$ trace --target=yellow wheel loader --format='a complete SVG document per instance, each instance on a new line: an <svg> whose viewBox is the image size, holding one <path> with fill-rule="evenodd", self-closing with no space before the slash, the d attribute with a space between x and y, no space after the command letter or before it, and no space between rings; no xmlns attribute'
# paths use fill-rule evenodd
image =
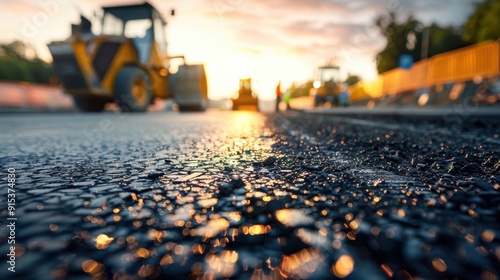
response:
<svg viewBox="0 0 500 280"><path fill-rule="evenodd" d="M330 104L330 106L338 106L338 98L340 91L341 87L340 76L340 68L337 66L322 66L317 69L316 79L313 85L315 89L313 92L314 96L314 107L323 106L321 105Z"/></svg>
<svg viewBox="0 0 500 280"><path fill-rule="evenodd" d="M51 42L48 46L53 58L53 63L56 74L66 93L72 95L76 106L83 112L95 112L102 111L107 103L114 102L118 104L122 111L133 112L144 112L155 98L167 99L173 98L181 111L188 110L205 110L207 103L207 81L203 65L187 65L184 61L175 74L169 72L169 59L180 58L184 60L184 56L167 56L166 49L165 30L166 22L162 16L153 6L146 2L142 4L106 7L103 8L102 27L101 34L92 34L90 21L82 16L80 25L72 25L72 34L66 41Z"/></svg>

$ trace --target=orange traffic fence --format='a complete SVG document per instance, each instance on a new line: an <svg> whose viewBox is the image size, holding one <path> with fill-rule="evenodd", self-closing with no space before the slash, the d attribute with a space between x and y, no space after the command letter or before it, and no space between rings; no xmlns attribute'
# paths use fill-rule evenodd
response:
<svg viewBox="0 0 500 280"><path fill-rule="evenodd" d="M378 97L382 95L391 95L447 83L461 82L473 80L478 77L485 78L496 76L500 74L500 41L488 41L437 55L425 60L415 63L411 69L405 69L397 68L380 74L377 80L369 82L362 81L357 84L350 87L351 94L355 100L357 95L362 96L366 94L372 97Z"/></svg>
<svg viewBox="0 0 500 280"><path fill-rule="evenodd" d="M432 60L432 66L429 72L429 79L431 84L437 84L451 82L459 82L471 80L478 76L483 77L489 77L498 75L500 63L499 57L500 53L500 43L493 41L488 41L453 51L437 55L431 58Z"/></svg>
<svg viewBox="0 0 500 280"><path fill-rule="evenodd" d="M351 97L351 102L354 102L360 100L373 98L380 97L382 94L383 79L379 76L379 78L373 81L361 81L350 87L349 89Z"/></svg>
<svg viewBox="0 0 500 280"><path fill-rule="evenodd" d="M60 87L35 84L31 84L23 82L14 82L0 81L0 107L38 108L55 109L68 109L73 107L73 103L70 97L62 92Z"/></svg>

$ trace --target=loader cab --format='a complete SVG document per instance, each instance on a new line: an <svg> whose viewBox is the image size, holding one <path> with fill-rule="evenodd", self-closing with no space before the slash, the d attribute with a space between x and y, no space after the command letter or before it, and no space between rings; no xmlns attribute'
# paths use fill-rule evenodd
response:
<svg viewBox="0 0 500 280"><path fill-rule="evenodd" d="M153 46L157 46L159 52L163 54L166 52L165 27L166 23L162 16L153 6L148 3L143 3L145 4L124 6L106 7L103 8L104 14L102 20L102 35L109 35L130 38L137 51L139 61L144 64L147 64L152 54Z"/></svg>
<svg viewBox="0 0 500 280"><path fill-rule="evenodd" d="M340 82L340 70L338 66L323 66L318 68L318 75L317 80L321 83L331 82L336 83Z"/></svg>
<svg viewBox="0 0 500 280"><path fill-rule="evenodd" d="M251 83L251 78L246 78L244 79L240 79L240 85L238 93L241 95L250 95L252 94Z"/></svg>

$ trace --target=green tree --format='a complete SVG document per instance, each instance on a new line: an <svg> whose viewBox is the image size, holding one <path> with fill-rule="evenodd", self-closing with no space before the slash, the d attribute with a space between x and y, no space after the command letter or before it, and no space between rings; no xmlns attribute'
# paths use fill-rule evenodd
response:
<svg viewBox="0 0 500 280"><path fill-rule="evenodd" d="M476 4L475 10L469 17L462 27L462 38L469 43L478 43L487 40L495 40L500 38L500 1L496 0L486 0Z"/></svg>
<svg viewBox="0 0 500 280"><path fill-rule="evenodd" d="M19 41L15 41L7 44L0 44L0 80L19 81L47 84L50 82L50 77L55 74L52 66L37 57L30 59L26 57L26 49L28 46L24 43Z"/></svg>
<svg viewBox="0 0 500 280"><path fill-rule="evenodd" d="M442 53L446 52L469 45L471 45L462 39L459 29L452 27L441 27L435 24L430 25L432 26L427 27L429 31L429 36L428 57Z"/></svg>
<svg viewBox="0 0 500 280"><path fill-rule="evenodd" d="M293 98L298 97L305 96L309 96L309 92L312 87L313 89L313 82L314 81L310 80L296 87L294 93L293 91L292 96Z"/></svg>
<svg viewBox="0 0 500 280"><path fill-rule="evenodd" d="M360 80L361 82L361 78L360 77L356 75L352 75L349 73L348 72L348 76L344 82L348 84L350 86L355 84L359 82Z"/></svg>
<svg viewBox="0 0 500 280"><path fill-rule="evenodd" d="M389 12L389 14L383 15L376 19L376 25L387 41L385 48L377 55L377 69L379 73L385 72L398 67L399 57L404 54L410 54L416 62L424 58L466 46L470 44L462 39L458 28L450 27L442 27L435 24L425 27L410 15L405 21L399 22L396 21L396 16L394 12ZM423 58L422 47L427 47L427 56ZM428 36L429 41L427 45L423 46L422 40Z"/></svg>
<svg viewBox="0 0 500 280"><path fill-rule="evenodd" d="M377 56L377 69L379 73L381 73L398 67L398 63L399 57L403 54L409 54L418 59L420 53L421 47L417 42L420 42L421 34L417 31L422 24L411 16L410 16L404 21L400 23L397 22L395 12L391 11L388 14L379 16L375 22L381 33L386 38L387 42L385 47Z"/></svg>

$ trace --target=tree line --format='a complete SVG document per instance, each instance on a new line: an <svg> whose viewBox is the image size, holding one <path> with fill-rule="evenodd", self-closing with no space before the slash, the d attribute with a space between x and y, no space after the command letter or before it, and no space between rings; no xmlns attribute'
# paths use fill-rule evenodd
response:
<svg viewBox="0 0 500 280"><path fill-rule="evenodd" d="M425 26L411 15L402 21L398 21L396 12L390 11L378 17L375 21L375 25L379 28L380 32L387 42L385 47L377 55L377 71L382 73L398 67L399 57L404 54L411 55L415 62L434 55L488 40L495 40L500 38L500 0L485 0L476 4L474 12L470 15L463 25L456 27L443 27L436 24ZM27 44L19 41L15 41L7 44L0 44L0 80L22 81L45 84L49 84L54 74L53 66L36 57L32 58L26 57ZM298 86L294 96L300 96L308 95L309 90L312 86L312 80ZM346 83L353 84L359 80L358 76L349 75Z"/></svg>
<svg viewBox="0 0 500 280"><path fill-rule="evenodd" d="M404 54L412 56L415 62L432 56L488 40L495 40L500 38L500 1L496 0L487 0L475 4L475 10L461 26L457 27L450 26L444 27L434 23L429 26L425 26L411 15L402 21L398 21L396 12L390 11L385 14L378 17L375 22L376 25L387 42L385 48L377 54L377 71L381 73L397 68L400 56Z"/></svg>
<svg viewBox="0 0 500 280"><path fill-rule="evenodd" d="M54 71L52 65L42 60L35 55L34 58L28 58L26 54L29 46L22 42L18 41L5 44L0 44L0 80L15 81L20 81L43 84L49 84L54 75Z"/></svg>
<svg viewBox="0 0 500 280"><path fill-rule="evenodd" d="M394 69L398 67L401 55L411 55L414 62L439 54L485 41L490 40L495 40L500 39L500 1L496 0L485 0L475 4L475 8L472 13L462 25L457 27L449 26L440 26L434 23L428 26L426 26L411 15L401 21L395 11L388 11L375 19L375 24L378 28L381 34L386 40L386 45L376 56L378 74ZM308 81L305 83L298 85L292 95L293 97L306 96L309 94L309 90L313 87L313 81ZM357 75L348 74L347 78L344 82L351 86L361 80Z"/></svg>

